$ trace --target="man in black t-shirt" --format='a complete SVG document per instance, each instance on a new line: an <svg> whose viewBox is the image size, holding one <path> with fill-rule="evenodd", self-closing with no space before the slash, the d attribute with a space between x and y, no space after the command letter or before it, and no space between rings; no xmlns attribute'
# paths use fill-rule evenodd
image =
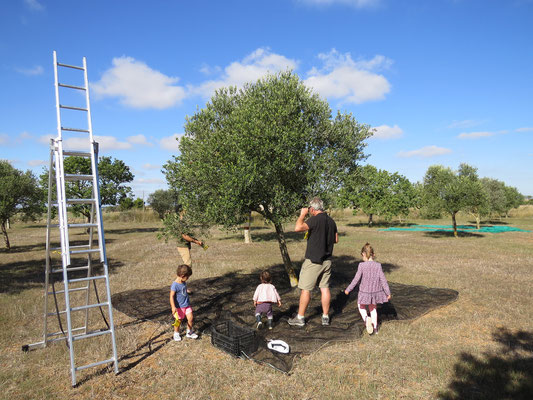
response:
<svg viewBox="0 0 533 400"><path fill-rule="evenodd" d="M304 261L301 268L298 286L301 290L298 314L294 317L289 319L288 324L296 326L304 326L305 322L304 315L310 301L310 293L318 283L321 292L321 300L323 312L322 319L322 325L329 325L329 310L331 298L329 286L329 282L331 274L331 261L334 244L338 242L338 237L337 226L333 219L324 212L324 208L322 200L318 198L313 198L310 203L310 208L302 208L298 219L295 226L295 231L300 232L307 231L307 246ZM305 221L305 218L308 213L312 216Z"/></svg>

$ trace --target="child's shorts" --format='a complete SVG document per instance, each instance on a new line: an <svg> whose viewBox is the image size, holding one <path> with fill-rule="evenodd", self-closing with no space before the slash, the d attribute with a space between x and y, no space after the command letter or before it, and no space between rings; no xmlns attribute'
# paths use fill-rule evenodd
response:
<svg viewBox="0 0 533 400"><path fill-rule="evenodd" d="M191 306L187 306L189 307L181 308L177 308L178 317L180 320L185 319L186 315L193 312Z"/></svg>
<svg viewBox="0 0 533 400"><path fill-rule="evenodd" d="M268 318L272 318L273 317L272 304L271 302L265 302L256 305L256 315L259 314L266 314Z"/></svg>

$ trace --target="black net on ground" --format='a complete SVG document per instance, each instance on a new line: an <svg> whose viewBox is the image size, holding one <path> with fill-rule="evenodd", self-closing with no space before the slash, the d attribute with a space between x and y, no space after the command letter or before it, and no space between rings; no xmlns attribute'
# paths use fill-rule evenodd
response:
<svg viewBox="0 0 533 400"><path fill-rule="evenodd" d="M351 341L363 336L364 326L357 308L357 286L348 297L343 292L353 278L357 267L357 261L336 259L334 265L331 286L331 295L330 326L321 326L321 310L320 293L318 289L312 292L312 299L306 314L306 325L302 327L288 326L287 319L297 312L299 297L299 290L290 287L287 275L282 264L267 269L272 273L273 281L282 299L282 307L274 306L273 330L264 328L257 331L259 346L256 352L247 356L259 362L267 364L283 372L290 372L295 358L314 352L324 345L337 341ZM197 280L192 277L187 283L192 292L190 296L193 309L196 329L205 334L210 334L210 328L215 323L229 319L243 326L253 328L255 323L255 309L252 298L256 287L259 283L259 272L251 274L229 273L221 276ZM379 320L386 327L387 321L400 320L411 320L456 300L459 292L449 289L432 288L389 282L392 298L390 302L378 307ZM169 301L170 281L168 286L157 289L137 289L112 295L113 307L135 319L157 322L169 327L174 320L171 314ZM283 354L269 350L266 345L269 339L281 339L290 345L290 354ZM383 264L384 272L389 271L395 267L391 265Z"/></svg>

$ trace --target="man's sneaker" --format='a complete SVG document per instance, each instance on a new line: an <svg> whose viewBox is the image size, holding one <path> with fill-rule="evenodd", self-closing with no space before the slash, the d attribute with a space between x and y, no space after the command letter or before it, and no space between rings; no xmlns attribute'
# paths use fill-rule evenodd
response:
<svg viewBox="0 0 533 400"><path fill-rule="evenodd" d="M258 330L262 328L263 324L261 321L258 321L256 325L256 327Z"/></svg>
<svg viewBox="0 0 533 400"><path fill-rule="evenodd" d="M289 318L288 321L289 325L294 326L305 326L305 319L303 318L299 318L298 315L297 315L292 318Z"/></svg>
<svg viewBox="0 0 533 400"><path fill-rule="evenodd" d="M330 324L330 320L329 315L322 315L321 321L323 326L329 326Z"/></svg>
<svg viewBox="0 0 533 400"><path fill-rule="evenodd" d="M174 332L173 339L175 341L180 341L182 340L180 334L178 332Z"/></svg>
<svg viewBox="0 0 533 400"><path fill-rule="evenodd" d="M373 328L373 335L377 335L378 333L378 327L377 326Z"/></svg>
<svg viewBox="0 0 533 400"><path fill-rule="evenodd" d="M369 335L373 333L374 329L373 330L373 325L370 317L367 317L365 323L366 321L366 328L367 332Z"/></svg>
<svg viewBox="0 0 533 400"><path fill-rule="evenodd" d="M199 338L198 337L198 336L194 331L190 331L186 333L186 338L195 339Z"/></svg>

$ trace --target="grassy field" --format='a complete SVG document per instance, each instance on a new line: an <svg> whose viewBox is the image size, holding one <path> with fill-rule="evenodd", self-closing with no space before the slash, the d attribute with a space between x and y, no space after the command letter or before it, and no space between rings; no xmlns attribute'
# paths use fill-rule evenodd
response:
<svg viewBox="0 0 533 400"><path fill-rule="evenodd" d="M151 321L137 321L118 311L114 312L121 372L118 376L106 368L93 368L81 372L79 387L71 388L68 351L63 342L24 354L20 346L42 340L42 312L45 228L43 224L17 224L10 230L11 252L0 251L0 398L11 399L101 398L186 399L248 399L261 398L284 399L360 398L381 399L531 399L533 389L533 233L469 234L456 239L450 234L423 232L382 232L379 227L367 228L364 218L335 211L341 239L335 250L335 255L356 257L366 240L374 246L379 261L396 266L387 275L388 281L453 289L460 293L457 301L411 322L384 323L379 335L345 343L334 343L296 361L293 371L287 375L250 361L235 359L213 347L207 335L196 341L171 342L171 328ZM179 257L174 245L156 239L159 224L147 218L130 221L108 218L105 222L112 294L139 288L160 288L171 284ZM193 280L215 276L232 271L251 272L281 263L281 258L272 228L256 221L252 229L253 243L244 245L241 234L213 231L207 251L193 247ZM80 359L89 362L107 357L105 340L91 339L79 343ZM532 208L523 207L507 219L495 222L533 231ZM305 248L301 234L288 234L288 249L294 263L301 263ZM407 221L416 223L451 224L447 219L438 221ZM464 216L457 223L464 224L472 222ZM103 323L95 315L94 322L100 328Z"/></svg>

